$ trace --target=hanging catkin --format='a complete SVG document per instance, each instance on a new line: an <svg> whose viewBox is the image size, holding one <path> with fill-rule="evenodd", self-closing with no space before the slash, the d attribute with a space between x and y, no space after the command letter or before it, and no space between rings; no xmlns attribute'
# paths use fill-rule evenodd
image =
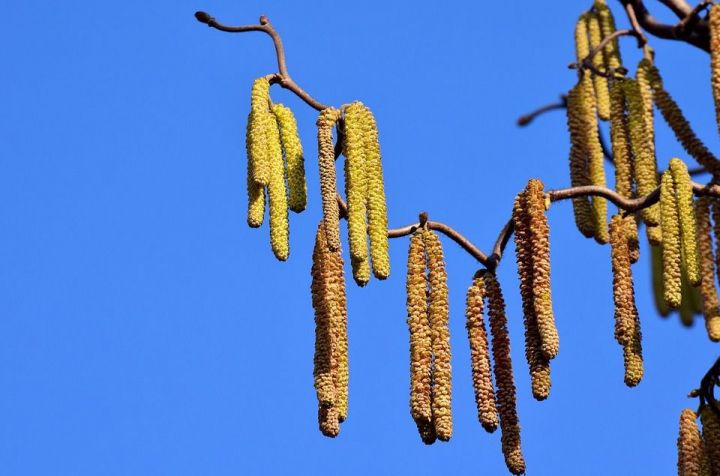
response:
<svg viewBox="0 0 720 476"><path fill-rule="evenodd" d="M608 81L606 77L596 74L592 74L597 107L597 114L603 120L609 120L609 110L610 104L608 88ZM602 35L598 16L595 12L591 12L588 18L588 32L591 50L594 50L600 43L602 39ZM593 57L592 62L595 68L603 71L605 63L604 54L602 50L597 52Z"/></svg>
<svg viewBox="0 0 720 476"><path fill-rule="evenodd" d="M713 95L714 99L716 115L716 121L720 129L720 8L715 3L710 9L709 15L710 41L711 64L712 82Z"/></svg>
<svg viewBox="0 0 720 476"><path fill-rule="evenodd" d="M680 307L681 301L681 252L680 229L675 190L672 176L670 171L665 171L662 176L661 184L660 201L662 220L662 245L664 297L665 302L669 308L676 309Z"/></svg>
<svg viewBox="0 0 720 476"><path fill-rule="evenodd" d="M615 339L623 346L628 345L631 341L634 334L636 312L633 280L630 260L628 243L624 233L623 218L618 214L611 219L610 228L611 257L613 277L613 293L615 309Z"/></svg>
<svg viewBox="0 0 720 476"><path fill-rule="evenodd" d="M627 345L623 346L624 366L624 382L629 387L633 387L639 384L644 374L644 370L642 352L642 337L639 319L637 309L634 310L635 318L635 322L634 331L632 335L631 340Z"/></svg>
<svg viewBox="0 0 720 476"><path fill-rule="evenodd" d="M482 275L478 273L474 279L466 294L466 327L470 344L472 376L473 386L479 421L487 432L494 432L498 425L498 415L491 373L491 366L487 333L483 317L483 302L485 295L485 287Z"/></svg>
<svg viewBox="0 0 720 476"><path fill-rule="evenodd" d="M682 476L710 476L710 468L709 463L700 434L696 420L697 416L693 410L689 409L683 409L680 417L679 434L677 442L678 452L678 474Z"/></svg>
<svg viewBox="0 0 720 476"><path fill-rule="evenodd" d="M584 59L589 55L590 50L590 46L588 32L588 21L590 14L589 12L583 12L577 20L575 28L575 38L576 60L578 64L581 64Z"/></svg>
<svg viewBox="0 0 720 476"><path fill-rule="evenodd" d="M432 428L432 435L434 435L434 425L432 421L432 348L431 329L428 316L425 244L422 231L416 231L411 238L408 257L406 289L407 293L407 320L410 336L410 410L412 418L416 423L424 441L429 444L435 440L434 436L429 439L428 427Z"/></svg>
<svg viewBox="0 0 720 476"><path fill-rule="evenodd" d="M667 317L671 310L667 305L664 298L663 267L663 252L661 246L651 246L651 253L652 257L651 264L652 281L654 302L658 313L663 317Z"/></svg>
<svg viewBox="0 0 720 476"><path fill-rule="evenodd" d="M654 126L654 118L653 95L650 81L651 71L653 67L652 62L649 58L645 57L639 63L636 72L636 79L643 106L643 116L647 138L646 146L650 148L649 152L654 158L656 155L655 151Z"/></svg>
<svg viewBox="0 0 720 476"><path fill-rule="evenodd" d="M256 228L261 226L264 219L266 195L264 186L255 181L253 176L255 165L255 156L253 140L251 135L252 119L251 121L252 113L251 112L247 125L246 144L248 161L247 166L247 185L248 201L247 222L250 227ZM266 151L263 143L262 151L264 155ZM264 142L264 134L257 137L262 137Z"/></svg>
<svg viewBox="0 0 720 476"><path fill-rule="evenodd" d="M383 173L377 125L374 117L369 108L365 107L363 124L364 128L365 155L366 159L368 232L370 243L370 250L373 274L377 279L386 279L390 273L389 246L387 232L387 208L384 187Z"/></svg>
<svg viewBox="0 0 720 476"><path fill-rule="evenodd" d="M288 192L288 205L289 209L297 213L301 212L305 209L307 202L307 189L305 176L303 148L299 136L295 116L289 108L281 104L277 103L272 105L272 111L275 116L280 128L280 136L285 159L285 172L287 180Z"/></svg>
<svg viewBox="0 0 720 476"><path fill-rule="evenodd" d="M711 208L713 224L713 232L715 244L715 251L714 255L715 263L715 267L718 279L720 280L720 203L717 198L710 198L711 202Z"/></svg>
<svg viewBox="0 0 720 476"><path fill-rule="evenodd" d="M327 248L323 242L324 236L323 231L320 226L316 236L311 273L312 277L311 291L313 307L315 311L315 344L314 367L314 383L320 407L334 406L336 397L332 365L334 338L331 327L332 302L328 290L326 279L329 273L329 262Z"/></svg>
<svg viewBox="0 0 720 476"><path fill-rule="evenodd" d="M500 421L502 449L507 467L515 475L525 474L525 463L521 447L520 427L516 405L516 390L514 381L510 349L510 345L504 299L498 282L494 274L489 272L483 276L488 302L488 309L490 329L492 337L492 347L498 412L500 416Z"/></svg>
<svg viewBox="0 0 720 476"><path fill-rule="evenodd" d="M593 7L597 15L599 22L602 37L604 38L612 34L616 31L614 16L604 0L595 0ZM605 44L603 51L606 69L611 70L618 69L621 65L620 50L617 38Z"/></svg>
<svg viewBox="0 0 720 476"><path fill-rule="evenodd" d="M614 80L611 85L610 90L610 131L613 159L615 167L615 187L618 193L625 198L632 198L633 186L633 181L632 158L630 152L625 103L624 89L622 80Z"/></svg>
<svg viewBox="0 0 720 476"><path fill-rule="evenodd" d="M639 249L639 243L638 228L637 217L633 214L624 217L623 221L624 223L625 234L628 244L631 264L636 263L639 259L640 254Z"/></svg>
<svg viewBox="0 0 720 476"><path fill-rule="evenodd" d="M267 78L263 77L256 79L253 83L251 91L251 111L248 117L248 126L246 138L246 145L248 152L248 163L251 168L251 173L253 181L262 185L268 185L270 178L270 166L268 154L268 147L266 134L269 126L270 111L269 82Z"/></svg>
<svg viewBox="0 0 720 476"><path fill-rule="evenodd" d="M318 153L319 171L323 216L323 223L325 235L330 249L334 251L340 249L339 210L337 199L335 162L334 148L331 131L340 117L340 110L333 108L326 108L320 112L317 120L318 134Z"/></svg>
<svg viewBox="0 0 720 476"><path fill-rule="evenodd" d="M661 77L657 68L654 65L649 67L649 76L650 82L653 92L653 99L656 105L661 112L664 118L675 134L677 139L686 151L701 165L709 172L715 176L720 172L720 163L716 157L710 152L702 141L698 138L687 120L684 116L680 108L674 100L664 88Z"/></svg>
<svg viewBox="0 0 720 476"><path fill-rule="evenodd" d="M428 268L429 291L428 296L428 312L431 329L433 360L433 378L432 407L435 429L438 439L446 442L451 438L453 426L451 408L451 360L447 277L442 247L439 237L433 232L425 229L424 234Z"/></svg>
<svg viewBox="0 0 720 476"><path fill-rule="evenodd" d="M698 239L698 253L700 264L701 282L699 287L703 301L703 313L707 332L710 339L714 341L720 341L720 304L715 283L715 264L713 258L713 247L710 215L711 201L709 197L704 196L695 201L695 205Z"/></svg>
<svg viewBox="0 0 720 476"><path fill-rule="evenodd" d="M681 235L682 253L682 257L685 267L689 283L692 287L699 285L700 279L700 275L697 246L697 237L696 224L693 203L693 195L692 182L687 167L683 161L676 158L670 160L669 168L673 178L677 203Z"/></svg>
<svg viewBox="0 0 720 476"><path fill-rule="evenodd" d="M348 209L348 238L350 255L354 261L368 260L367 239L367 223L366 202L367 178L363 124L364 117L363 110L363 103L355 102L345 108L344 117L344 127L343 154L346 158L345 163L345 184Z"/></svg>
<svg viewBox="0 0 720 476"><path fill-rule="evenodd" d="M591 184L587 169L588 149L585 120L583 116L582 87L582 82L578 82L569 92L567 98L567 121L571 144L569 157L571 185L575 187L584 186ZM595 227L590 199L584 196L572 198L576 226L585 237L594 237Z"/></svg>
<svg viewBox="0 0 720 476"><path fill-rule="evenodd" d="M707 405L700 411L700 416L702 424L702 436L705 449L707 454L711 469L712 475L720 475L720 417Z"/></svg>
<svg viewBox="0 0 720 476"><path fill-rule="evenodd" d="M538 330L533 291L533 251L531 245L531 238L528 226L526 192L522 192L516 197L513 212L514 233L520 289L524 319L525 335L525 353L529 368L531 379L532 395L538 400L543 400L548 397L551 385L551 380L549 360L543 354L541 348L541 338Z"/></svg>
<svg viewBox="0 0 720 476"><path fill-rule="evenodd" d="M273 114L267 113L266 133L268 152L269 180L267 187L268 192L270 236L272 249L277 259L284 261L288 259L289 253L289 234L288 211L287 192L284 171L283 155L281 146L279 126Z"/></svg>

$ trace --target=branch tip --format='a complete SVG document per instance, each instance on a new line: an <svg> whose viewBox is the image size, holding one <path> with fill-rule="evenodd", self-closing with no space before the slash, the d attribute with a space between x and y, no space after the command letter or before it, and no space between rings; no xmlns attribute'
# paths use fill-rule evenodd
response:
<svg viewBox="0 0 720 476"><path fill-rule="evenodd" d="M259 19L259 23L262 25L266 25L269 23L269 19L266 15L262 15Z"/></svg>
<svg viewBox="0 0 720 476"><path fill-rule="evenodd" d="M196 19L200 22L208 25L214 20L212 16L211 16L207 13L203 11L196 11L194 15Z"/></svg>

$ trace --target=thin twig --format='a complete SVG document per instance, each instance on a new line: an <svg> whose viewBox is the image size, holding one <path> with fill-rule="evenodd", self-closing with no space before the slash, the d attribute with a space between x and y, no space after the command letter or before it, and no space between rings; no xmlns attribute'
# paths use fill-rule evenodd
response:
<svg viewBox="0 0 720 476"><path fill-rule="evenodd" d="M543 114L550 111L560 109L566 109L567 105L567 95L562 94L558 102L548 104L541 107L531 112L519 117L517 120L517 125L522 127L527 125L531 123L534 119Z"/></svg>

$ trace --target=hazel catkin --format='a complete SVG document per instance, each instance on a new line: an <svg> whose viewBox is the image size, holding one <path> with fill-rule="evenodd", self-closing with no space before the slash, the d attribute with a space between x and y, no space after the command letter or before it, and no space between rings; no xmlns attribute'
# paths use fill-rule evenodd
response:
<svg viewBox="0 0 720 476"><path fill-rule="evenodd" d="M688 281L691 286L695 286L699 285L700 279L700 271L699 269L697 236L695 216L693 205L693 195L692 182L687 167L683 161L676 158L670 159L669 169L672 175L675 191L680 229L682 252L682 259L685 266Z"/></svg>
<svg viewBox="0 0 720 476"><path fill-rule="evenodd" d="M711 204L711 198L704 196L695 201L695 206L698 240L698 253L700 265L701 280L699 289L703 299L703 312L706 328L709 338L713 341L720 341L720 304L715 283L715 264L713 258L713 246L710 214Z"/></svg>
<svg viewBox="0 0 720 476"><path fill-rule="evenodd" d="M600 27L602 38L608 37L616 31L615 21L612 12L604 0L595 0L593 7L597 15ZM603 49L606 69L611 70L619 68L622 63L620 56L619 42L616 38L606 44Z"/></svg>
<svg viewBox="0 0 720 476"><path fill-rule="evenodd" d="M635 325L635 302L633 281L628 243L624 232L623 219L622 215L616 215L611 219L610 228L611 258L613 278L613 294L615 310L615 337L619 344L625 346L631 342Z"/></svg>
<svg viewBox="0 0 720 476"><path fill-rule="evenodd" d="M587 126L583 115L584 105L582 101L582 83L580 82L569 91L567 98L567 122L571 144L569 159L571 184L573 187L584 186L591 184L587 168L588 148L586 133ZM591 202L588 197L583 196L572 199L575 220L577 228L586 237L593 237L595 232Z"/></svg>
<svg viewBox="0 0 720 476"><path fill-rule="evenodd" d="M500 287L495 275L489 271L484 276L485 285L488 301L490 327L492 338L492 349L496 387L496 399L500 421L502 449L507 467L515 475L525 474L525 463L521 447L520 427L516 405L516 390L514 382L510 349L510 345L504 301Z"/></svg>
<svg viewBox="0 0 720 476"><path fill-rule="evenodd" d="M710 468L696 420L697 416L693 410L689 409L683 409L680 417L679 434L677 442L678 452L678 474L682 476L710 476Z"/></svg>
<svg viewBox="0 0 720 476"><path fill-rule="evenodd" d="M256 79L253 83L251 91L251 111L248 117L248 126L246 138L246 145L248 152L248 163L250 168L253 181L257 183L265 186L269 184L270 176L270 166L268 154L268 139L266 136L271 114L269 108L270 99L269 94L269 90L270 86L267 78L262 77Z"/></svg>
<svg viewBox="0 0 720 476"><path fill-rule="evenodd" d="M277 259L284 261L289 258L289 232L288 211L287 192L284 174L283 156L281 147L279 127L274 115L267 113L266 134L268 152L267 156L269 171L269 181L267 185L270 219L269 219L271 243L272 249Z"/></svg>
<svg viewBox="0 0 720 476"><path fill-rule="evenodd" d="M251 120L248 119L246 144L248 160L247 167L247 187L248 199L247 222L250 227L255 228L260 227L264 220L266 196L265 187L254 180L255 154L253 150L251 132ZM265 153L264 144L261 150Z"/></svg>
<svg viewBox="0 0 720 476"><path fill-rule="evenodd" d="M707 404L700 412L700 417L702 424L702 438L712 474L716 475L720 474L720 417Z"/></svg>
<svg viewBox="0 0 720 476"><path fill-rule="evenodd" d="M337 198L335 161L335 154L331 131L340 117L340 110L333 108L326 108L320 112L317 120L318 134L318 153L319 171L323 216L323 223L326 239L331 250L336 250L340 248L339 209Z"/></svg>
<svg viewBox="0 0 720 476"><path fill-rule="evenodd" d="M466 293L466 327L470 345L472 376L473 386L479 421L487 432L494 432L498 425L498 416L492 379L488 340L487 333L483 317L483 303L485 295L484 281L482 277L476 275Z"/></svg>
<svg viewBox="0 0 720 476"><path fill-rule="evenodd" d="M592 74L598 115L603 120L608 120L610 104L608 86L608 78L597 74ZM598 16L595 12L591 12L588 18L588 32L591 50L594 50L600 43L602 39L602 34ZM593 56L592 62L596 69L604 69L605 60L603 51L602 50Z"/></svg>
<svg viewBox="0 0 720 476"><path fill-rule="evenodd" d="M665 302L669 308L676 309L680 307L681 301L681 254L680 227L677 206L677 200L672 176L669 170L662 174L660 197L660 204L662 219L662 247L663 281L664 289L663 294Z"/></svg>
<svg viewBox="0 0 720 476"><path fill-rule="evenodd" d="M708 22L710 31L710 42L711 64L712 85L716 116L716 121L720 129L720 8L715 4L711 6L708 18Z"/></svg>
<svg viewBox="0 0 720 476"><path fill-rule="evenodd" d="M348 238L350 255L354 261L368 260L366 195L367 187L367 178L363 122L364 118L363 109L363 104L356 101L345 108L344 115L344 127L343 154L346 158L345 163L345 185L348 210Z"/></svg>
<svg viewBox="0 0 720 476"><path fill-rule="evenodd" d="M307 189L305 175L303 148L298 133L296 120L294 115L290 109L282 104L277 103L272 105L272 111L275 116L280 129L280 135L282 147L285 159L285 173L287 178L288 198L288 206L290 210L299 213L305 209L307 202Z"/></svg>
<svg viewBox="0 0 720 476"><path fill-rule="evenodd" d="M612 153L615 166L615 187L618 193L625 198L632 198L633 188L633 181L632 158L630 150L629 137L629 132L627 127L627 123L624 88L621 80L617 80L612 83L610 89L610 132L612 148Z"/></svg>

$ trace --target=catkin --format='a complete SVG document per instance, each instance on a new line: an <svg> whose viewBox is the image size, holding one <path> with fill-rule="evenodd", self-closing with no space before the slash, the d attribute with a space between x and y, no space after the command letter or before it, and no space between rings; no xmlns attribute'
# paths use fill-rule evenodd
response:
<svg viewBox="0 0 720 476"><path fill-rule="evenodd" d="M610 104L608 88L608 81L606 77L597 74L593 74L593 79L597 108L597 114L603 120L608 120ZM601 29L598 16L595 12L591 12L588 18L588 32L590 43L590 48L593 49L599 45L602 39ZM602 70L605 63L604 55L604 51L600 51L592 57L592 62L595 68Z"/></svg>
<svg viewBox="0 0 720 476"><path fill-rule="evenodd" d="M447 441L451 438L453 426L451 408L451 360L447 277L442 247L439 237L433 231L425 230L424 235L427 259L429 287L428 298L428 312L431 329L433 360L433 386L432 407L437 437L442 441Z"/></svg>
<svg viewBox="0 0 720 476"><path fill-rule="evenodd" d="M604 1L599 0L595 0L593 7L598 17L601 33L603 38L613 34L616 30L614 17L610 9ZM611 70L619 68L622 62L621 59L618 39L616 38L606 44L603 50L606 69Z"/></svg>
<svg viewBox="0 0 720 476"><path fill-rule="evenodd" d="M720 341L720 304L715 283L715 264L713 258L713 247L710 215L711 201L709 197L704 196L695 201L695 205L698 239L698 253L700 264L701 282L699 287L703 301L703 313L707 332L710 339L714 341Z"/></svg>
<svg viewBox="0 0 720 476"><path fill-rule="evenodd" d="M664 88L658 69L654 66L650 66L649 71L650 82L653 92L653 99L656 105L661 112L664 118L675 134L677 139L686 151L701 165L709 172L715 176L720 172L720 163L716 157L712 154L701 140L697 136L684 116L681 109L674 100Z"/></svg>
<svg viewBox="0 0 720 476"><path fill-rule="evenodd" d="M584 105L582 101L582 81L569 90L567 98L567 122L571 144L569 159L571 184L573 187L584 186L591 184L587 169L588 147L587 143L586 126L583 114ZM585 237L594 237L595 227L590 199L584 196L572 198L576 226Z"/></svg>
<svg viewBox="0 0 720 476"><path fill-rule="evenodd" d="M588 21L590 14L589 12L584 12L579 17L575 27L575 38L576 60L578 64L581 64L584 59L589 55L590 50L590 46L588 34Z"/></svg>
<svg viewBox="0 0 720 476"><path fill-rule="evenodd" d="M345 163L345 185L348 210L348 238L350 255L354 261L368 260L367 237L367 224L366 201L367 179L363 122L364 118L363 109L363 104L359 102L354 102L345 109L344 118L344 127L343 154L346 158Z"/></svg>
<svg viewBox="0 0 720 476"><path fill-rule="evenodd" d="M289 258L289 232L288 211L287 192L284 171L283 157L278 124L273 114L267 113L266 133L268 152L269 180L267 187L270 216L269 222L271 243L272 249L277 259L284 261Z"/></svg>
<svg viewBox="0 0 720 476"><path fill-rule="evenodd" d="M485 295L484 279L479 275L473 281L466 294L466 327L470 344L472 376L473 386L479 421L487 432L494 432L498 425L498 415L491 373L491 366L487 333L483 317L483 302Z"/></svg>
<svg viewBox="0 0 720 476"><path fill-rule="evenodd" d="M655 157L654 120L653 95L652 89L650 83L651 71L653 67L652 61L648 58L643 58L638 65L636 72L636 79L643 106L643 116L647 138L646 147L649 147L649 154Z"/></svg>
<svg viewBox="0 0 720 476"><path fill-rule="evenodd" d="M340 117L340 110L333 108L326 108L320 112L317 120L318 134L318 152L319 172L325 236L330 249L334 251L340 249L339 208L337 200L336 177L334 147L332 137L332 129Z"/></svg>
<svg viewBox="0 0 720 476"><path fill-rule="evenodd" d="M368 232L370 243L370 250L373 274L377 279L386 279L390 273L389 246L387 232L388 224L386 199L385 195L382 164L377 125L374 117L369 108L365 107L363 112L365 117L363 122L364 132L367 179L367 198Z"/></svg>
<svg viewBox="0 0 720 476"><path fill-rule="evenodd" d="M683 161L674 157L670 162L669 166L673 179L677 203L681 235L682 253L682 257L690 286L698 286L700 282L700 272L699 268L697 234L695 216L693 205L693 195L692 182L687 167Z"/></svg>
<svg viewBox="0 0 720 476"><path fill-rule="evenodd" d="M613 278L613 294L615 309L615 338L621 345L626 346L631 342L634 332L636 318L635 313L636 309L635 304L634 289L628 243L624 232L623 219L622 215L615 215L610 222L610 233L611 255Z"/></svg>
<svg viewBox="0 0 720 476"><path fill-rule="evenodd" d="M682 476L710 476L710 467L698 427L696 420L697 416L693 410L689 409L683 409L680 417L679 434L677 442L678 452L678 474Z"/></svg>
<svg viewBox="0 0 720 476"><path fill-rule="evenodd" d="M712 474L715 475L720 475L720 417L707 405L700 411L700 417L702 424L702 436L704 445L708 458Z"/></svg>
<svg viewBox="0 0 720 476"><path fill-rule="evenodd" d="M254 180L254 173L256 154L254 151L253 139L251 133L252 124L251 113L249 117L247 127L246 144L248 161L247 166L247 185L248 201L247 222L250 227L255 228L260 227L264 220L266 196L265 187ZM266 152L264 145L261 149L263 154ZM261 137L264 139L264 133Z"/></svg>
<svg viewBox="0 0 720 476"><path fill-rule="evenodd" d="M716 121L720 129L720 8L715 4L710 9L709 15L710 41L711 64L712 84L716 115Z"/></svg>
<svg viewBox="0 0 720 476"><path fill-rule="evenodd" d="M516 405L516 390L514 382L510 349L510 345L504 301L498 281L493 273L488 272L484 276L485 286L488 299L488 307L489 321L492 338L492 349L496 387L496 397L500 421L502 449L507 467L515 475L525 474L525 462L522 454L520 428Z"/></svg>
<svg viewBox="0 0 720 476"><path fill-rule="evenodd" d="M622 80L616 80L611 84L610 91L610 132L613 158L615 166L615 187L618 193L625 198L631 198L633 190L633 180L632 159L630 151L626 114L624 89Z"/></svg>
<svg viewBox="0 0 720 476"><path fill-rule="evenodd" d="M658 184L657 177L657 167L654 149L651 144L648 127L645 121L646 113L638 81L632 79L628 79L622 82L625 95L628 115L628 124L631 148L634 160L634 177L636 181L636 191L638 196L646 196L655 190ZM641 214L649 228L660 223L658 206L654 205L641 210Z"/></svg>
<svg viewBox="0 0 720 476"><path fill-rule="evenodd" d="M336 390L336 401L335 405L338 411L339 423L347 419L348 407L349 364L348 353L347 320L347 303L344 272L344 265L341 250L332 251L328 249L328 264L330 296L333 303L332 325L333 339L335 343L334 374L334 382ZM328 240L322 240L326 244Z"/></svg>
<svg viewBox="0 0 720 476"><path fill-rule="evenodd" d="M268 154L269 143L266 135L268 131L270 113L269 106L270 101L269 92L270 85L268 79L262 77L254 80L251 91L251 111L248 117L248 128L246 138L246 145L248 152L248 164L250 168L253 181L262 185L268 185L270 180L270 164Z"/></svg>
<svg viewBox="0 0 720 476"><path fill-rule="evenodd" d="M643 376L644 372L642 352L642 337L637 309L634 310L635 318L635 326L630 343L623 347L624 355L624 382L629 387L633 387L639 384Z"/></svg>
<svg viewBox="0 0 720 476"><path fill-rule="evenodd" d="M674 183L670 171L663 172L661 181L660 204L662 219L662 245L664 297L665 302L669 308L676 309L680 307L681 301L681 247L679 221Z"/></svg>
<svg viewBox="0 0 720 476"><path fill-rule="evenodd" d="M658 313L663 317L667 317L670 313L670 309L667 305L664 298L663 267L663 252L661 246L651 246L651 252L652 256L651 265L653 292L654 302Z"/></svg>
<svg viewBox="0 0 720 476"><path fill-rule="evenodd" d="M325 436L334 438L338 435L340 430L339 425L340 422L337 409L333 406L329 407L320 406L318 410L318 418L320 431Z"/></svg>
<svg viewBox="0 0 720 476"><path fill-rule="evenodd" d="M640 255L637 217L634 215L629 215L624 217L623 221L624 223L625 235L628 242L630 261L631 265L635 263L639 260Z"/></svg>
<svg viewBox="0 0 720 476"><path fill-rule="evenodd" d="M714 255L715 263L715 267L718 279L720 280L720 249L717 248L720 247L720 201L716 198L711 198L711 207L713 223L713 233L715 241L715 246L716 246Z"/></svg>
<svg viewBox="0 0 720 476"><path fill-rule="evenodd" d="M288 194L288 205L289 209L297 213L301 212L306 208L307 200L307 189L305 175L303 148L299 136L295 116L289 108L281 104L277 103L272 105L272 111L275 116L280 128L280 135L285 161L285 173L287 178Z"/></svg>
<svg viewBox="0 0 720 476"><path fill-rule="evenodd" d="M524 319L525 335L525 353L529 368L531 379L532 395L538 400L545 400L550 394L551 380L549 360L543 354L541 348L541 340L538 328L533 291L533 251L531 247L531 237L528 229L526 191L516 196L513 212L514 233L516 249L516 255Z"/></svg>
<svg viewBox="0 0 720 476"><path fill-rule="evenodd" d="M411 238L408 256L406 288L407 294L407 321L410 337L410 410L412 418L416 423L424 441L423 432L428 436L427 426L431 427L434 436L434 426L432 422L432 348L431 329L428 316L427 299L427 287L425 245L422 231L416 231Z"/></svg>

